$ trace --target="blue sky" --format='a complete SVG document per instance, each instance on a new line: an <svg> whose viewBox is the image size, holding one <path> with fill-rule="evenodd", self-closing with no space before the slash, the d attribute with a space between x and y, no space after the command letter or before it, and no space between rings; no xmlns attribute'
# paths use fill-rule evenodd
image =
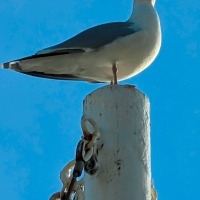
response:
<svg viewBox="0 0 200 200"><path fill-rule="evenodd" d="M149 97L151 104L151 137L152 159L152 175L160 200L179 200L198 199L200 174L200 87L199 70L200 62L199 58L200 46L200 4L198 0L181 0L157 0L156 6L161 21L163 37L162 47L159 55L151 67L135 77L121 83L135 85ZM0 75L0 189L1 199L29 200L42 199L48 199L52 193L61 189L59 178L60 171L66 163L74 158L76 144L80 138L81 133L80 124L80 118L82 114L82 102L86 95L105 84L90 84L83 82L57 81L28 76L7 70L1 69ZM1 0L0 5L0 63L33 54L40 49L59 43L85 29L98 24L115 21L125 21L131 13L132 7L132 0L117 0L113 1L103 0L78 0L42 1L36 0L32 1L18 0Z"/></svg>

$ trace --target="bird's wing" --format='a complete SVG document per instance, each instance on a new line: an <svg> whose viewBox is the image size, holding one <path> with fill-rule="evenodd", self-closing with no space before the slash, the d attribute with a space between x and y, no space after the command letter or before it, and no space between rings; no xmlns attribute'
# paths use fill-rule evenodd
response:
<svg viewBox="0 0 200 200"><path fill-rule="evenodd" d="M43 56L49 54L63 54L67 53L69 54L71 53L84 52L96 50L106 45L111 43L119 38L132 34L138 31L135 27L134 29L134 24L129 22L117 22L113 23L108 23L93 27L84 31L64 42L59 44L42 50L37 52L36 56Z"/></svg>
<svg viewBox="0 0 200 200"><path fill-rule="evenodd" d="M82 32L64 42L54 46L38 51L36 54L9 62L2 64L1 67L6 68L10 68L10 64L13 63L15 64L11 68L14 70L34 76L44 77L48 78L59 79L82 80L82 78L76 77L70 74L61 75L59 74L49 75L45 73L33 71L34 72L24 72L21 68L18 62L25 60L53 56L65 54L81 53L86 52L98 50L102 47L106 45L110 44L118 39L135 33L139 31L139 29L135 27L133 23L129 22L115 22L113 23L108 23L93 27ZM93 79L87 81L95 82Z"/></svg>
<svg viewBox="0 0 200 200"><path fill-rule="evenodd" d="M8 68L9 63L12 62L43 57L60 55L63 54L68 54L86 52L96 50L106 45L111 43L119 38L127 36L139 31L139 29L134 27L134 24L129 22L115 22L113 23L109 23L96 26L86 30L69 39L64 42L59 44L39 51L35 54L30 56L14 60L7 63L5 63L0 67L7 68Z"/></svg>

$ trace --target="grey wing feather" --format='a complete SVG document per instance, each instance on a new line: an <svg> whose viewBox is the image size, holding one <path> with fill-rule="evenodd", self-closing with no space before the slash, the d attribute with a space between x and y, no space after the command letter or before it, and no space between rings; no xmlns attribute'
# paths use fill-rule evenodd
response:
<svg viewBox="0 0 200 200"><path fill-rule="evenodd" d="M16 60L12 61L11 62L38 58L43 57L54 56L64 54L80 53L89 50L87 49L96 50L100 48L104 45L111 43L119 38L132 34L139 31L139 29L134 27L133 23L127 22L116 22L114 23L108 23L93 27L84 31L64 42L59 44L42 50L33 55ZM65 76L67 77L55 77L58 79L73 79L74 77L69 76L71 77ZM3 63L3 68L9 68L10 62L4 64ZM36 76L44 77L44 74L40 73L42 74L37 74ZM17 71L21 71L22 70L16 68L15 70ZM18 66L17 63L16 66ZM79 79L78 76L77 79ZM32 75L34 74L29 74Z"/></svg>
<svg viewBox="0 0 200 200"><path fill-rule="evenodd" d="M113 23L108 23L93 27L82 32L73 37L66 41L57 45L38 51L35 55L33 55L19 59L18 60L18 61L37 58L50 56L54 56L58 55L65 54L79 53L87 51L89 49L93 50L97 50L98 49L104 45L108 44L121 37L129 35L139 31L139 29L137 28L133 28L133 23L127 22L117 22Z"/></svg>
<svg viewBox="0 0 200 200"><path fill-rule="evenodd" d="M72 50L83 51L87 50L88 49L97 49L104 45L108 44L121 37L129 35L134 33L138 31L138 30L133 28L133 23L127 22L116 22L114 23L108 23L93 27L84 31L64 42L59 44L42 50L38 52L37 51L37 55L49 53L57 53L64 53L69 51L70 50L73 52Z"/></svg>

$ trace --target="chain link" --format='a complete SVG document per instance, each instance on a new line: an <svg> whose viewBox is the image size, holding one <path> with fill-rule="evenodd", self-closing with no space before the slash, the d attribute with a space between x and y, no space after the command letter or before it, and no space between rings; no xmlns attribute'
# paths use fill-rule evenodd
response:
<svg viewBox="0 0 200 200"><path fill-rule="evenodd" d="M57 199L66 200L71 200L72 194L74 194L73 200L84 200L84 180L83 178L77 182L77 178L81 176L84 167L85 172L90 174L91 175L92 175L98 171L99 167L96 153L97 151L97 144L100 137L100 133L96 123L95 123L93 119L86 116L81 117L81 125L83 133L82 139L79 142L76 149L76 159L69 162L62 170L60 174L60 178L63 184L61 191L54 194L50 197L50 200L59 200ZM89 130L88 131L87 125L88 121L91 124L94 131L91 134ZM71 173L72 169L74 171Z"/></svg>
<svg viewBox="0 0 200 200"><path fill-rule="evenodd" d="M151 200L158 200L157 193L154 187L153 180L151 180Z"/></svg>
<svg viewBox="0 0 200 200"><path fill-rule="evenodd" d="M81 124L83 132L83 136L82 138L84 142L83 147L82 157L85 162L85 166L84 168L85 172L91 175L94 175L98 170L100 166L99 165L97 157L97 152L98 146L97 148L98 141L100 138L100 134L99 129L97 125L94 120L86 116L83 116L81 120ZM93 131L92 133L88 130L87 125L88 122L92 125Z"/></svg>

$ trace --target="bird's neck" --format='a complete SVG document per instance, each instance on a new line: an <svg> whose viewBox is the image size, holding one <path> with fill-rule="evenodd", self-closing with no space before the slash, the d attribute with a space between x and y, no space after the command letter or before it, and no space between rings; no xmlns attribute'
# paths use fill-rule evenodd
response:
<svg viewBox="0 0 200 200"><path fill-rule="evenodd" d="M134 4L141 3L145 3L150 4L154 6L155 2L155 0L134 0Z"/></svg>
<svg viewBox="0 0 200 200"><path fill-rule="evenodd" d="M155 27L155 25L159 23L159 19L156 10L155 11L154 7L150 2L152 1L148 0L136 0L134 4L134 8L132 14L129 19L128 21L130 22L134 22L136 26L137 24L145 28L148 28ZM154 23L154 26L151 25L153 25Z"/></svg>

